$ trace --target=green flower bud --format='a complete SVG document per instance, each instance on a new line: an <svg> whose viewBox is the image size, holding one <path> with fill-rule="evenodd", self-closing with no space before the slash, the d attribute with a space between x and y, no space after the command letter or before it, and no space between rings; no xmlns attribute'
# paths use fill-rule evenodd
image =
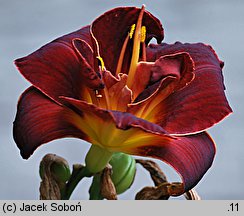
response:
<svg viewBox="0 0 244 216"><path fill-rule="evenodd" d="M71 175L68 163L66 160L58 156L51 154L49 154L45 156L41 162L39 168L39 174L42 180L44 179L44 175L52 175L54 179L58 182L64 183L69 180L69 179Z"/></svg>
<svg viewBox="0 0 244 216"><path fill-rule="evenodd" d="M67 182L69 179L71 175L71 174L68 164L65 164L53 163L51 167L51 171L54 177L59 182Z"/></svg>
<svg viewBox="0 0 244 216"><path fill-rule="evenodd" d="M109 162L112 167L112 173L111 178L115 186L117 194L120 194L124 192L128 189L129 189L132 184L133 183L136 171L136 164L134 158L129 155L122 153L114 153L111 160Z"/></svg>

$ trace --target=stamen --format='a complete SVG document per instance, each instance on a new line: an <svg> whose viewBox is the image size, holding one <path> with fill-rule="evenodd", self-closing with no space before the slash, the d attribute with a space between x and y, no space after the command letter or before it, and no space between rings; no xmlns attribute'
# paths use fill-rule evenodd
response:
<svg viewBox="0 0 244 216"><path fill-rule="evenodd" d="M105 70L105 65L103 60L101 56L100 56L95 57L99 60L99 66L100 66L102 71Z"/></svg>
<svg viewBox="0 0 244 216"><path fill-rule="evenodd" d="M108 95L108 91L106 87L104 89L100 90L94 90L95 100L96 98L95 102L96 100L95 104L100 107L105 109L109 109L110 105L109 97Z"/></svg>
<svg viewBox="0 0 244 216"><path fill-rule="evenodd" d="M119 59L117 65L116 71L116 75L117 75L122 72L121 71L122 66L125 53L126 48L130 37L130 33L129 32L125 40L120 53Z"/></svg>
<svg viewBox="0 0 244 216"><path fill-rule="evenodd" d="M97 105L98 107L102 107L103 108L108 109L110 102L109 103L109 98L108 96L106 86L102 91L101 89L99 94L98 90L95 90L95 95L94 92L91 95L93 103ZM95 42L97 59L99 60L99 70L102 70L98 72L104 71L106 70L104 61L100 55L99 45L97 40L94 35L92 31L92 26L90 29L90 33L92 37L94 42ZM100 75L102 75L101 72ZM103 79L102 76L101 79Z"/></svg>
<svg viewBox="0 0 244 216"><path fill-rule="evenodd" d="M129 39L132 39L133 35L135 30L136 24L132 24L134 25L131 25L130 31L129 31L127 36L123 44L120 54L119 59L117 65L116 71L116 75L117 75L122 72L121 70L122 66L125 53L126 49Z"/></svg>
<svg viewBox="0 0 244 216"><path fill-rule="evenodd" d="M142 43L142 50L141 54L142 52L141 61L146 61L146 44L144 43Z"/></svg>
<svg viewBox="0 0 244 216"><path fill-rule="evenodd" d="M145 9L145 5L143 5L139 14L135 30L134 38L133 43L133 48L131 61L129 70L128 74L127 85L130 89L133 83L136 70L137 65L139 58L140 51L141 35L141 29L143 16Z"/></svg>
<svg viewBox="0 0 244 216"><path fill-rule="evenodd" d="M91 89L87 88L86 89L87 91L90 96L91 102L90 100L91 103L96 105L97 107L98 105L98 100L96 96L96 89L95 91Z"/></svg>
<svg viewBox="0 0 244 216"><path fill-rule="evenodd" d="M146 38L146 26L142 26L141 29L141 43L144 43Z"/></svg>
<svg viewBox="0 0 244 216"><path fill-rule="evenodd" d="M98 90L95 90L95 94L97 98L102 98L102 96L103 95L99 94Z"/></svg>
<svg viewBox="0 0 244 216"><path fill-rule="evenodd" d="M96 102L95 103L98 107L105 108L104 103L106 101L102 100L102 96L99 92L98 90L94 90L95 96L95 100Z"/></svg>
<svg viewBox="0 0 244 216"><path fill-rule="evenodd" d="M146 38L146 27L144 26L142 26L141 31L141 41L142 45L141 43L142 48L141 46L142 50L141 52L142 54L141 59L142 61L146 61L146 46L145 42Z"/></svg>
<svg viewBox="0 0 244 216"><path fill-rule="evenodd" d="M130 39L132 39L133 35L135 30L136 24L133 24L131 27L129 34Z"/></svg>

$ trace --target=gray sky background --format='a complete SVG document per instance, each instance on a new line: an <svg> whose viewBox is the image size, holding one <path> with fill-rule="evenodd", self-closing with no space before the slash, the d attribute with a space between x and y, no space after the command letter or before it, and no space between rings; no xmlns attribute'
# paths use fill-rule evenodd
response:
<svg viewBox="0 0 244 216"><path fill-rule="evenodd" d="M244 76L243 72L244 64L244 57L243 53L244 47L244 1L233 0L199 1L192 0L132 1L78 0L44 0L40 1L32 0L0 0L0 171L1 175L0 182L0 199L39 199L39 181L38 168L41 158L48 153L55 153L67 159L70 164L77 163L83 163L85 154L89 148L89 144L76 139L64 139L52 142L39 148L28 161L22 159L12 137L12 123L15 116L18 97L30 84L19 74L13 63L14 59L27 55L53 39L78 29L83 26L91 23L97 16L110 9L117 6L140 6L144 3L147 9L160 19L165 29L165 42L172 43L176 41L187 42L203 42L212 45L221 59L225 62L224 74L227 96L234 113L209 131L217 145L217 154L213 166L197 186L197 190L203 199L244 199L244 186L243 182L244 176L243 168L244 162ZM147 185L152 185L147 173L138 166L138 172L133 187L118 198L123 199L134 199L135 192ZM90 179L79 184L71 199L87 199ZM169 176L170 181L176 181L180 178L168 167L160 162L161 166Z"/></svg>

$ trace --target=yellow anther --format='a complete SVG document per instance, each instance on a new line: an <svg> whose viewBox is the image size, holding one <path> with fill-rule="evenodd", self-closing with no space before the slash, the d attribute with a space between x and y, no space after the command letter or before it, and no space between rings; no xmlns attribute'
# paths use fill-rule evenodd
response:
<svg viewBox="0 0 244 216"><path fill-rule="evenodd" d="M99 65L101 68L101 70L105 70L105 65L103 60L101 56L100 56L95 57L99 60Z"/></svg>
<svg viewBox="0 0 244 216"><path fill-rule="evenodd" d="M129 36L131 40L133 36L135 30L136 24L133 24L130 29Z"/></svg>
<svg viewBox="0 0 244 216"><path fill-rule="evenodd" d="M141 29L141 43L144 43L146 39L146 26L142 26Z"/></svg>

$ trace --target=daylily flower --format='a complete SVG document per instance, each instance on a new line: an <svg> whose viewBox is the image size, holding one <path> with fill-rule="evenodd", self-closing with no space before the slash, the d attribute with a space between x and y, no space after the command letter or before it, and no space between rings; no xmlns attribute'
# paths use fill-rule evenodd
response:
<svg viewBox="0 0 244 216"><path fill-rule="evenodd" d="M92 146L86 158L86 165L91 172L99 172L105 167L114 152L121 152L132 155L151 157L164 161L175 169L182 178L182 189L179 193L189 190L196 185L211 166L215 155L215 146L214 142L205 130L216 124L232 112L225 96L222 72L223 62L219 60L214 50L209 46L201 43L191 44L183 44L178 42L174 44L160 44L164 37L164 32L160 21L150 13L143 8L127 7L120 7L109 11L99 17L90 25L57 39L42 47L30 55L16 60L15 63L21 74L33 85L20 96L14 127L14 138L23 158L27 159L40 145L64 137L75 137L90 142ZM153 37L157 39L158 45L148 44Z"/></svg>

